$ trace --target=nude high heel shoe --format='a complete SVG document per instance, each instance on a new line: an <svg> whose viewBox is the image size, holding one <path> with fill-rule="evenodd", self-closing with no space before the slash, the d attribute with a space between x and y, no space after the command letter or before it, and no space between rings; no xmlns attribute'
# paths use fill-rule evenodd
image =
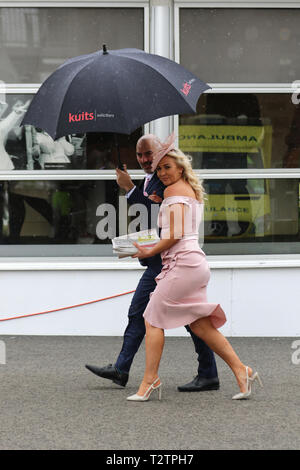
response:
<svg viewBox="0 0 300 470"><path fill-rule="evenodd" d="M232 397L233 400L239 400L248 398L251 394L251 386L254 382L256 380L258 381L261 387L263 387L262 381L261 380L257 372L256 372L249 377L248 371L249 371L248 365L246 368L246 392L241 392L237 394Z"/></svg>
<svg viewBox="0 0 300 470"><path fill-rule="evenodd" d="M146 391L144 395L143 396L135 394L131 396L127 397L127 400L132 401L139 401L143 402L144 401L148 401L152 392L155 390L158 390L158 399L161 400L162 389L161 388L162 384L160 382L156 387L155 385L159 380L159 378L157 378L150 386Z"/></svg>

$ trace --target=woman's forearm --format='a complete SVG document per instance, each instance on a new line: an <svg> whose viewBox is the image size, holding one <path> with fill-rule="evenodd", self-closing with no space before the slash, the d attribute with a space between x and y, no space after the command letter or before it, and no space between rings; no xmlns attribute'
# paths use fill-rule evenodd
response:
<svg viewBox="0 0 300 470"><path fill-rule="evenodd" d="M170 213L170 226L169 231L164 234L169 234L168 238L163 237L153 248L149 250L146 248L141 249L137 244L134 244L140 251L132 257L146 258L154 256L170 248L178 242L183 237L184 231L184 208L183 204L173 204Z"/></svg>
<svg viewBox="0 0 300 470"><path fill-rule="evenodd" d="M150 250L149 251L149 257L155 256L163 251L168 249L178 242L178 239L172 238L170 239L162 239Z"/></svg>

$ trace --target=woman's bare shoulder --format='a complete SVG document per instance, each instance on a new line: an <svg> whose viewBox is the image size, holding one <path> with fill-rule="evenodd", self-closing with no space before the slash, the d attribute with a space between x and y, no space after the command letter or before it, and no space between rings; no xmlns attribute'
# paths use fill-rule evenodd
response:
<svg viewBox="0 0 300 470"><path fill-rule="evenodd" d="M178 189L174 188L172 184L171 186L167 186L164 191L164 198L175 196L179 196L180 195Z"/></svg>
<svg viewBox="0 0 300 470"><path fill-rule="evenodd" d="M164 191L164 198L175 196L195 197L194 192L191 187L181 184L179 185L175 184L173 185L167 186Z"/></svg>

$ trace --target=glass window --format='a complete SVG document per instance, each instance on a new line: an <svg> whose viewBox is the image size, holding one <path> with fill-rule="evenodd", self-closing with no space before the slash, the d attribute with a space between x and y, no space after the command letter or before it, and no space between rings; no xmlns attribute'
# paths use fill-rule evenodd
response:
<svg viewBox="0 0 300 470"><path fill-rule="evenodd" d="M236 169L240 168L251 169L300 167L300 106L292 103L291 94L285 93L247 93L243 94L235 93L207 93L202 95L198 103L198 114L192 115L180 116L179 125L179 138L180 148L193 156L194 168L205 169Z"/></svg>
<svg viewBox="0 0 300 470"><path fill-rule="evenodd" d="M114 169L118 164L118 147L120 154L120 158L122 162L127 164L127 168L139 168L135 155L135 148L136 142L141 135L142 129L140 128L129 136L123 134L101 133L92 133L80 135L69 135L54 141L46 132L27 125L20 128L20 123L33 95L17 94L7 94L5 103L0 103L0 170L74 170Z"/></svg>
<svg viewBox="0 0 300 470"><path fill-rule="evenodd" d="M146 228L147 221L141 218L139 211L130 210L123 190L120 190L115 180L39 180L31 181L20 180L16 181L0 181L0 256L113 256L112 250L111 239L116 236ZM134 181L138 185L142 181Z"/></svg>
<svg viewBox="0 0 300 470"><path fill-rule="evenodd" d="M300 115L299 94L285 93L272 92L272 84L282 84L283 89L300 77L300 65L297 61L298 47L300 39L299 27L300 8L191 8L181 7L179 11L179 47L181 64L209 83L221 83L228 92L220 93L209 92L202 95L198 103L197 115L179 116L179 140L181 149L193 157L193 168L209 172L204 183L207 195L204 214L204 250L209 255L260 254L287 254L300 252L299 217L299 177L280 178L280 173L272 178L263 175L270 169L300 168ZM231 93L232 87L241 83L249 85L254 91L248 93ZM255 91L256 84L265 84L268 92L262 93ZM226 171L226 178L220 179L214 177L214 172ZM236 170L243 170L243 178L239 177ZM250 175L257 169L257 177Z"/></svg>
<svg viewBox="0 0 300 470"><path fill-rule="evenodd" d="M299 179L237 179L217 180L209 179L204 182L206 197L204 209L204 250L208 255L235 254L277 254L300 253L300 232Z"/></svg>
<svg viewBox="0 0 300 470"><path fill-rule="evenodd" d="M14 171L14 180L0 180L0 256L112 256L111 237L125 233L134 216L127 209L127 201L111 175L118 164L118 153L122 162L132 169L139 168L135 154L136 142L141 135L142 129L138 129L131 135L104 133L72 134L55 141L41 129L30 126L19 126L33 96L27 93L25 84L40 84L67 59L100 50L105 43L108 49L135 48L144 50L144 7L128 8L104 8L98 7L0 7L0 84L17 84L19 93L8 92L5 97L3 86L0 90L0 171ZM37 179L35 175L32 180L24 180L17 170L65 170L65 180ZM97 170L98 180L70 179L67 170ZM105 210L108 206L112 217L106 225Z"/></svg>
<svg viewBox="0 0 300 470"><path fill-rule="evenodd" d="M300 38L299 24L300 18L300 9L281 8L180 8L180 62L203 80L210 83L290 83L300 78L300 63L298 59L298 54Z"/></svg>
<svg viewBox="0 0 300 470"><path fill-rule="evenodd" d="M31 8L24 8L2 7L0 11L0 79L8 83L41 83L60 65L69 58L94 52L98 49L102 49L102 45L106 44L108 49L118 49L128 47L144 49L144 8L60 8L49 7Z"/></svg>
<svg viewBox="0 0 300 470"><path fill-rule="evenodd" d="M115 236L147 228L148 218L143 219L139 207L134 208L128 205L124 194L113 180L79 180L55 181L51 180L29 181L1 181L0 186L0 252L1 256L112 256L111 239ZM204 250L208 255L233 254L300 253L299 208L299 179L249 179L204 180L206 195L204 210ZM156 221L157 213L152 216Z"/></svg>

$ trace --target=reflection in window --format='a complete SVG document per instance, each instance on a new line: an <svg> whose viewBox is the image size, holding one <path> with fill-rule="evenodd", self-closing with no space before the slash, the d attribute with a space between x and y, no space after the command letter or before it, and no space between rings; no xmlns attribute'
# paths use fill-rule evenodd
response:
<svg viewBox="0 0 300 470"><path fill-rule="evenodd" d="M0 186L0 252L2 256L52 256L85 256L112 256L111 237L126 233L126 227L141 220L138 211L135 216L128 211L127 202L115 181L48 181L1 181ZM204 208L204 226L205 244L204 251L208 254L300 253L299 208L299 180L269 179L229 179L227 180L208 180L204 182L206 197ZM109 232L108 222L107 203L113 219ZM135 231L146 228L136 226Z"/></svg>
<svg viewBox="0 0 300 470"><path fill-rule="evenodd" d="M101 204L108 202L118 209L119 189L115 181L19 181L1 182L1 242L7 244L82 244L103 243L97 236L96 229L99 219L97 215L97 207Z"/></svg>
<svg viewBox="0 0 300 470"><path fill-rule="evenodd" d="M180 10L180 54L182 65L209 83L291 83L299 78L300 71L298 57L300 8L181 8ZM207 60L208 56L214 60Z"/></svg>
<svg viewBox="0 0 300 470"><path fill-rule="evenodd" d="M108 49L133 48L144 49L144 8L60 8L50 7L32 8L0 7L0 79L8 83L41 83L59 66L69 58L94 52L102 48L102 44L107 44Z"/></svg>
<svg viewBox="0 0 300 470"><path fill-rule="evenodd" d="M118 155L117 144L119 148L121 161L127 164L127 168L138 168L135 152L136 143L142 133L142 128L138 129L130 135L107 133L95 133L67 135L54 141L47 133L42 130L29 125L19 126L31 100L33 95L7 95L7 103L0 102L0 170L78 170L82 169L95 170L115 169L118 164Z"/></svg>
<svg viewBox="0 0 300 470"><path fill-rule="evenodd" d="M147 220L142 218L138 208L136 212L130 211L124 191L119 188L115 180L68 180L64 181L42 180L26 181L20 180L16 181L0 181L0 252L2 256L35 256L69 256L73 255L84 256L112 256L111 238L130 232L146 229ZM133 181L138 185L141 181Z"/></svg>
<svg viewBox="0 0 300 470"><path fill-rule="evenodd" d="M299 180L292 179L288 180L276 179L272 180L264 179L230 179L226 180L206 180L204 184L206 195L204 210L204 217L205 251L209 254L226 254L285 253L300 253L300 231ZM254 246L250 245L255 242Z"/></svg>
<svg viewBox="0 0 300 470"><path fill-rule="evenodd" d="M205 190L207 194L207 200L205 206L205 229L204 231L208 241L215 240L229 242L227 241L254 239L258 237L268 237L272 235L271 222L270 193L268 190L268 184L264 180L236 179L231 180L207 180L204 184Z"/></svg>
<svg viewBox="0 0 300 470"><path fill-rule="evenodd" d="M247 194L249 195L262 194L266 193L266 185L264 180L256 179L257 180L247 179L235 179L231 180L208 180L204 183L205 191L210 194L226 194L242 195Z"/></svg>
<svg viewBox="0 0 300 470"><path fill-rule="evenodd" d="M199 114L180 116L179 135L179 146L185 152L193 156L193 167L200 169L229 169L242 168L246 169L267 168L300 167L300 105L293 104L290 94L254 93L239 94L235 93L221 94L206 93L200 97L197 108Z"/></svg>

